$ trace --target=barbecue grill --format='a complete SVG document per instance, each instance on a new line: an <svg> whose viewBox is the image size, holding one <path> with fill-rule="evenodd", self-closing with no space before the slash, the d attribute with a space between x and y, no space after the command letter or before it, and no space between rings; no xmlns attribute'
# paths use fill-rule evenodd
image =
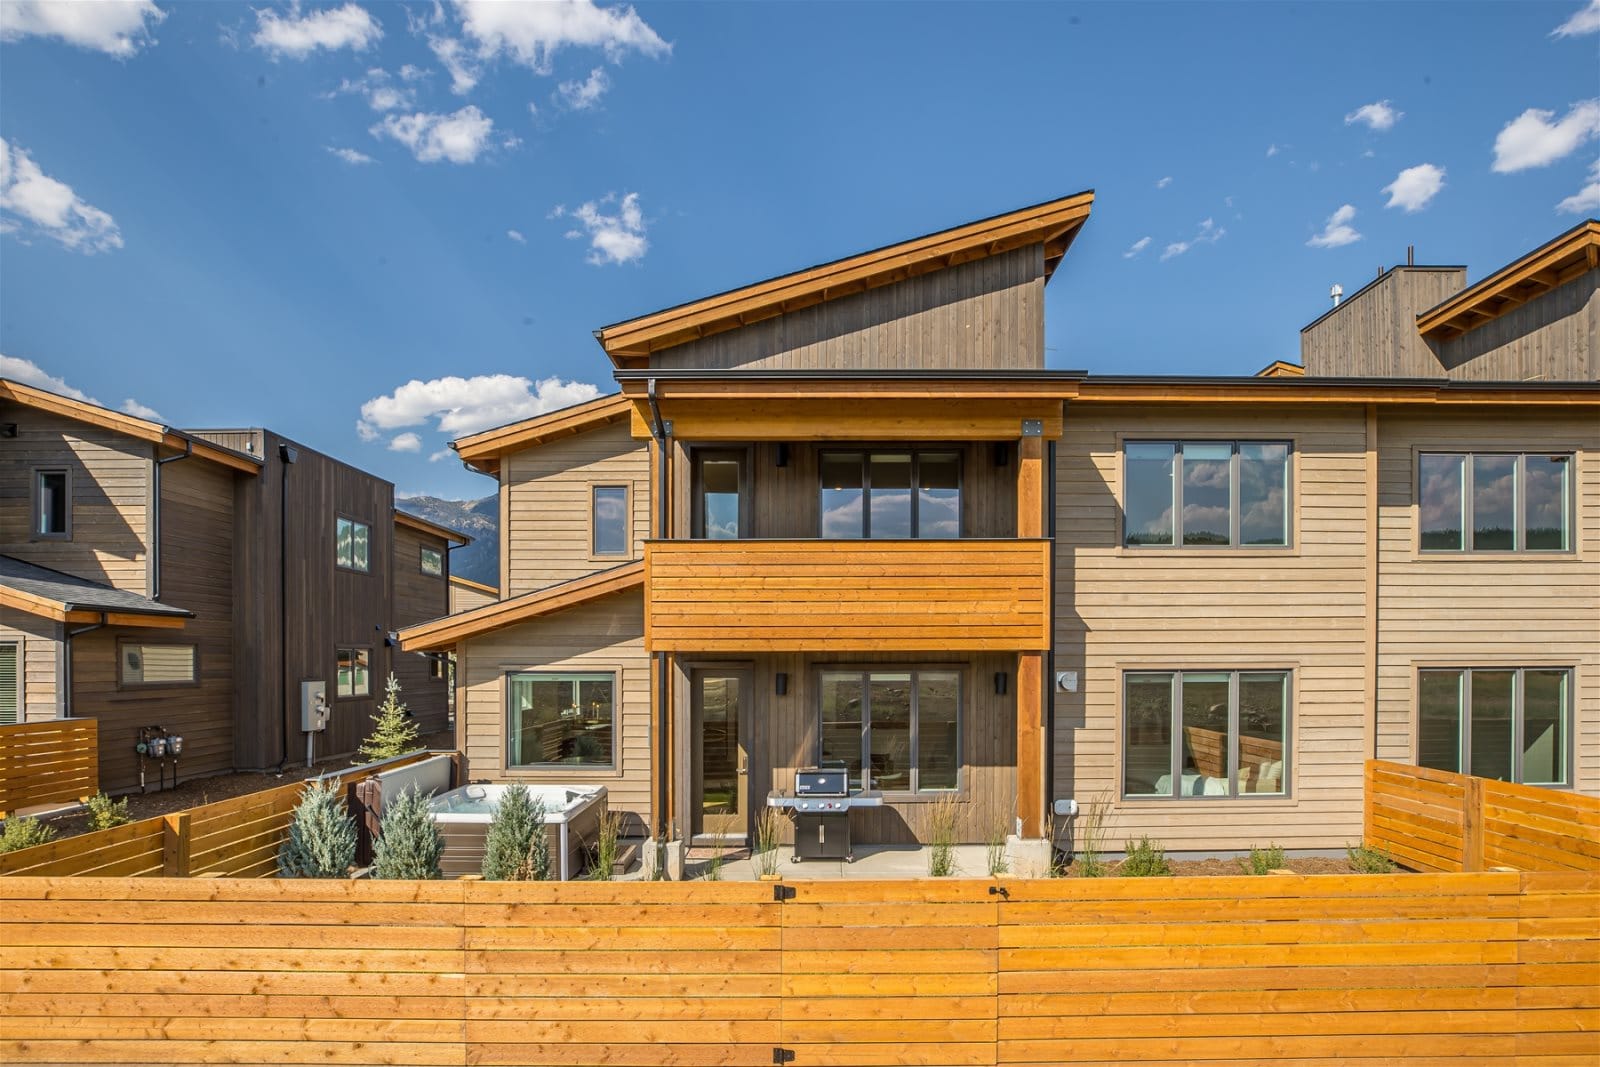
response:
<svg viewBox="0 0 1600 1067"><path fill-rule="evenodd" d="M847 770L840 768L808 768L797 771L793 793L770 793L766 801L769 807L788 810L794 816L795 826L794 863L809 859L841 859L849 863L853 860L850 815L851 808L882 806L882 794L875 791L849 791Z"/></svg>

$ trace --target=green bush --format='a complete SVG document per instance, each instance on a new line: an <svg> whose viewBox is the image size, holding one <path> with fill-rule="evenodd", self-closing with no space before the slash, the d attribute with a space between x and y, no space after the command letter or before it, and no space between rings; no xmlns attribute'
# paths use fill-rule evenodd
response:
<svg viewBox="0 0 1600 1067"><path fill-rule="evenodd" d="M485 843L485 851L481 869L483 878L492 881L545 880L549 877L548 840L544 826L545 810L542 801L533 799L527 787L518 784L506 787L492 817Z"/></svg>
<svg viewBox="0 0 1600 1067"><path fill-rule="evenodd" d="M1126 858L1118 869L1118 875L1125 877L1146 877L1169 876L1173 873L1160 844L1151 842L1148 837L1142 837L1137 843L1130 840L1126 842Z"/></svg>
<svg viewBox="0 0 1600 1067"><path fill-rule="evenodd" d="M1241 859L1240 863L1245 873L1252 875L1268 875L1272 870L1284 868L1286 860L1284 849L1274 844L1264 849L1252 847L1248 857Z"/></svg>
<svg viewBox="0 0 1600 1067"><path fill-rule="evenodd" d="M5 821L3 832L0 832L0 854L47 843L55 837L54 829L34 818L10 818Z"/></svg>
<svg viewBox="0 0 1600 1067"><path fill-rule="evenodd" d="M128 823L130 819L127 799L113 800L102 791L87 799L86 805L88 810L88 828L92 831L104 830Z"/></svg>
<svg viewBox="0 0 1600 1067"><path fill-rule="evenodd" d="M291 817L288 836L279 852L278 861L281 877L341 878L346 876L355 859L357 838L355 823L349 814L337 778L323 782L312 782L304 791Z"/></svg>
<svg viewBox="0 0 1600 1067"><path fill-rule="evenodd" d="M1372 874L1386 874L1394 872L1395 864L1382 853L1363 845L1347 846L1347 854L1351 868L1355 873Z"/></svg>
<svg viewBox="0 0 1600 1067"><path fill-rule="evenodd" d="M933 877L951 877L957 872L954 854L962 810L954 795L945 794L928 806L927 813L930 840L929 859L929 874Z"/></svg>
<svg viewBox="0 0 1600 1067"><path fill-rule="evenodd" d="M383 811L375 844L372 878L395 880L426 880L441 878L440 862L443 850L443 840L429 810L429 797L413 785Z"/></svg>
<svg viewBox="0 0 1600 1067"><path fill-rule="evenodd" d="M399 701L400 684L394 674L390 673L387 678L385 699L371 719L374 724L373 733L359 746L359 755L370 761L385 759L419 750L420 729L416 721L408 716L405 704Z"/></svg>

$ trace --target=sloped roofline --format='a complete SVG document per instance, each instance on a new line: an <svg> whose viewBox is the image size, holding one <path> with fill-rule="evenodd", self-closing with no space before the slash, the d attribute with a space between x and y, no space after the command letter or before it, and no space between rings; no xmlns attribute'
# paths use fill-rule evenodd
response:
<svg viewBox="0 0 1600 1067"><path fill-rule="evenodd" d="M396 506L394 510L394 520L397 525L407 527L418 532L437 537L448 542L453 541L463 545L472 543L473 538L469 535L402 510Z"/></svg>
<svg viewBox="0 0 1600 1067"><path fill-rule="evenodd" d="M1417 328L1422 337L1443 341L1462 335L1507 313L1527 302L1600 266L1600 220L1589 219L1417 316Z"/></svg>
<svg viewBox="0 0 1600 1067"><path fill-rule="evenodd" d="M498 597L499 593L498 587L492 586L453 574L449 578L450 583L468 589Z"/></svg>
<svg viewBox="0 0 1600 1067"><path fill-rule="evenodd" d="M458 642L556 613L563 610L643 586L645 574L644 562L639 560L529 593L402 629L398 634L403 651L441 651L454 647Z"/></svg>
<svg viewBox="0 0 1600 1067"><path fill-rule="evenodd" d="M500 458L505 454L554 439L579 433L628 418L632 405L624 396L616 393L470 435L451 442L450 446L469 467L488 474L497 474Z"/></svg>

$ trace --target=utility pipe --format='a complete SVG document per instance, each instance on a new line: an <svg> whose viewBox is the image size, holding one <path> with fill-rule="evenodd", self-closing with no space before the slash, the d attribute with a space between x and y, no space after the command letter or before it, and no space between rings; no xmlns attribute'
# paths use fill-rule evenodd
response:
<svg viewBox="0 0 1600 1067"><path fill-rule="evenodd" d="M668 751L666 721L670 706L671 680L669 676L669 658L665 652L657 652L657 715L652 724L657 755L656 839L657 845L656 878L666 878L667 833ZM656 534L659 539L667 537L670 514L668 498L671 425L662 419L658 402L656 378L652 377L647 382L647 397L652 416L651 433L657 447L657 509Z"/></svg>

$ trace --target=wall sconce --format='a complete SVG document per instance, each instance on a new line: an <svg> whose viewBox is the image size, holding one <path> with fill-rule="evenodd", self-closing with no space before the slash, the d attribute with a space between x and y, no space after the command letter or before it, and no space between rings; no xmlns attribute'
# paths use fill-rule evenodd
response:
<svg viewBox="0 0 1600 1067"><path fill-rule="evenodd" d="M788 674L784 672L777 672L775 676L775 691L778 696L783 696L787 694L788 688Z"/></svg>
<svg viewBox="0 0 1600 1067"><path fill-rule="evenodd" d="M996 467L1004 467L1009 465L1010 459L1009 445L1006 443L996 443L993 449L993 465Z"/></svg>
<svg viewBox="0 0 1600 1067"><path fill-rule="evenodd" d="M1008 676L1006 672L996 672L993 677L994 690L995 695L1002 696L1007 695L1008 683Z"/></svg>
<svg viewBox="0 0 1600 1067"><path fill-rule="evenodd" d="M776 459L775 463L776 467L782 468L787 467L789 460L789 445L785 442L779 442L776 447Z"/></svg>

